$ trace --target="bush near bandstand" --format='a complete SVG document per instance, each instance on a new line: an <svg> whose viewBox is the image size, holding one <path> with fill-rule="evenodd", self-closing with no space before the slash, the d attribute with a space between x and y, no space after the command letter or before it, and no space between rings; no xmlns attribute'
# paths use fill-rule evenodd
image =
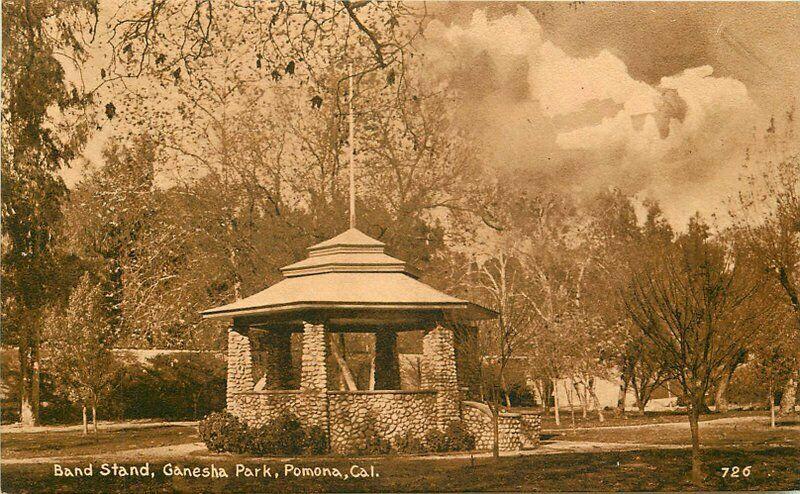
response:
<svg viewBox="0 0 800 494"><path fill-rule="evenodd" d="M227 411L211 413L200 422L198 427L200 436L210 451L219 452L247 453L259 456L322 454L328 450L328 441L324 430L318 426L303 428L297 417L290 413L282 414L268 424L256 427L248 426Z"/></svg>
<svg viewBox="0 0 800 494"><path fill-rule="evenodd" d="M426 452L426 449L422 439L410 431L407 431L406 433L395 438L393 447L398 453L417 454Z"/></svg>
<svg viewBox="0 0 800 494"><path fill-rule="evenodd" d="M427 449L433 452L467 451L475 449L475 438L464 426L461 422L455 421L448 424L444 431L436 429L431 429L425 434L424 441Z"/></svg>

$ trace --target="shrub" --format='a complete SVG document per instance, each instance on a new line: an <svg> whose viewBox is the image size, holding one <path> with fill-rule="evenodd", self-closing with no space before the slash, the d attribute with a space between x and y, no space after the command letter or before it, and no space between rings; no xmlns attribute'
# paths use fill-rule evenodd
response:
<svg viewBox="0 0 800 494"><path fill-rule="evenodd" d="M437 452L462 451L474 450L475 446L475 438L460 421L453 421L447 425L444 432L437 429L431 429L425 435L425 444L430 451Z"/></svg>
<svg viewBox="0 0 800 494"><path fill-rule="evenodd" d="M181 353L159 355L150 359L146 366L130 358L124 366L115 384L115 390L110 402L115 403L118 410L115 415L129 419L142 418L158 418L170 420L193 420L224 408L225 396L226 371L224 361L210 354L204 353Z"/></svg>
<svg viewBox="0 0 800 494"><path fill-rule="evenodd" d="M357 452L361 454L374 455L384 455L389 453L392 448L390 441L380 435L374 427L370 426L365 430L365 443L363 448L359 448Z"/></svg>
<svg viewBox="0 0 800 494"><path fill-rule="evenodd" d="M424 441L427 449L433 452L445 452L450 451L450 446L446 434L438 429L434 428L427 431L424 437Z"/></svg>
<svg viewBox="0 0 800 494"><path fill-rule="evenodd" d="M329 446L327 433L321 426L312 426L307 431L307 439L305 449L305 454L317 455L327 453Z"/></svg>
<svg viewBox="0 0 800 494"><path fill-rule="evenodd" d="M445 431L445 433L452 451L469 451L475 448L476 441L474 435L469 432L462 422L458 421L454 421L449 423Z"/></svg>
<svg viewBox="0 0 800 494"><path fill-rule="evenodd" d="M308 438L297 417L293 414L287 412L280 415L266 426L276 435L275 448L273 451L265 451L266 454L279 454L296 455L304 452L308 443Z"/></svg>
<svg viewBox="0 0 800 494"><path fill-rule="evenodd" d="M252 454L262 456L275 455L280 448L279 444L280 440L279 434L268 425L262 425L264 426L250 427L247 428L247 437L243 449Z"/></svg>
<svg viewBox="0 0 800 494"><path fill-rule="evenodd" d="M426 449L421 438L410 431L408 431L404 434L396 437L394 441L394 449L401 453L416 454L425 452Z"/></svg>
<svg viewBox="0 0 800 494"><path fill-rule="evenodd" d="M212 413L200 422L199 429L201 437L210 451L220 452L248 453L261 456L314 454L321 454L327 451L328 445L327 435L323 429L315 426L305 430L295 415L287 412L280 415L266 425L250 427L226 411Z"/></svg>
<svg viewBox="0 0 800 494"><path fill-rule="evenodd" d="M226 452L243 453L247 451L249 443L250 431L246 425L237 418L226 411L211 413L198 424L199 435L210 451L217 452Z"/></svg>

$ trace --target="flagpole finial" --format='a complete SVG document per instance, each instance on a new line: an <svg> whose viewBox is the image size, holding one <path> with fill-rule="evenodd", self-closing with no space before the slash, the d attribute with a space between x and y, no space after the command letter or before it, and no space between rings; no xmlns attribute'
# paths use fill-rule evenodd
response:
<svg viewBox="0 0 800 494"><path fill-rule="evenodd" d="M349 86L348 107L349 111L349 173L349 218L350 228L356 228L355 202L355 176L354 169L355 165L354 150L354 126L353 103L354 92L353 91L353 72L352 63L348 64Z"/></svg>

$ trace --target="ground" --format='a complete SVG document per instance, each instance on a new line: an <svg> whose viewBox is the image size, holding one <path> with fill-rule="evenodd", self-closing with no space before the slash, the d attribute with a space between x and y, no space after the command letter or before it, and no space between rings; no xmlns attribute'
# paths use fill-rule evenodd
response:
<svg viewBox="0 0 800 494"><path fill-rule="evenodd" d="M2 445L2 459L44 458L67 455L71 456L104 454L149 447L162 446L197 442L198 438L195 426L177 426L165 425L160 427L150 428L127 428L112 430L101 430L96 434L85 435L78 431L52 432L45 437L40 433L19 433L4 435Z"/></svg>
<svg viewBox="0 0 800 494"><path fill-rule="evenodd" d="M625 415L620 417L609 411L604 412L604 422L599 421L596 412L588 412L586 419L581 416L580 410L576 410L574 417L576 428L589 427L606 427L674 423L688 423L686 413L680 410L668 411L649 411L643 414L636 412L629 412ZM700 416L700 421L716 421L722 418L736 418L752 416L765 417L767 412L761 410L750 410L746 411L734 410L726 413L713 412ZM561 429L565 430L572 429L572 415L567 411L561 411L561 425L556 425L554 417L552 413L543 418L542 427L546 429ZM524 411L529 409L523 408L515 408L514 411Z"/></svg>
<svg viewBox="0 0 800 494"><path fill-rule="evenodd" d="M596 428L590 421L569 429L545 428L543 447L520 456L506 456L497 461L485 455L460 455L432 457L395 457L379 459L320 458L316 459L265 459L209 453L199 441L193 424L153 424L109 427L96 438L83 436L80 430L61 430L48 433L12 432L3 428L3 452L2 491L11 493L68 492L198 492L437 491L572 491L605 490L619 491L694 490L689 480L688 426L666 418L653 424L648 417L644 422L621 426L611 422ZM703 457L707 478L704 490L800 490L800 426L796 418L782 421L773 429L764 415L734 414L726 416L709 416L700 429L704 443ZM164 474L165 465L224 469L229 478L194 478ZM115 463L126 466L150 464L151 476L102 476L101 465ZM78 478L54 477L54 464L69 467L93 465L93 476ZM348 479L333 477L335 469L304 476L285 475L286 466L336 468ZM245 477L242 465L251 473L265 465L275 477ZM724 468L740 467L738 476L724 475ZM747 478L740 471L749 465ZM355 478L351 473L368 475Z"/></svg>

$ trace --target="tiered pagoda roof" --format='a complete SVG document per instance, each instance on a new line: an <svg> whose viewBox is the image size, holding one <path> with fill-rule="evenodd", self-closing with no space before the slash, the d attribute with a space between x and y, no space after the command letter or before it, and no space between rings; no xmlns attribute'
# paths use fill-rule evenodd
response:
<svg viewBox="0 0 800 494"><path fill-rule="evenodd" d="M473 303L450 296L419 281L417 272L404 262L384 253L385 244L364 234L354 227L337 236L310 247L307 258L282 268L283 280L260 292L227 305L202 311L203 318L244 318L251 324L265 324L275 321L289 322L306 318L312 313L329 318L333 317L341 324L381 325L399 323L413 324L414 321L434 317L465 321L495 318L496 312Z"/></svg>

